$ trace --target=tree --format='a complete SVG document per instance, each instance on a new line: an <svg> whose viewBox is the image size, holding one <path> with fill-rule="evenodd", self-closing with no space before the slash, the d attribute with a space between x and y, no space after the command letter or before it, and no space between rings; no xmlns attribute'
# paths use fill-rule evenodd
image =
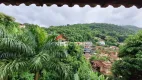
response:
<svg viewBox="0 0 142 80"><path fill-rule="evenodd" d="M23 38L29 41L26 41L24 42L29 42L30 39L30 41L32 44L30 44L33 49L33 50L35 53L35 54L31 59L31 67L30 65L31 70L35 73L35 80L39 80L41 77L45 77L42 75L42 71L45 70L47 73L50 72L49 70L51 70L52 73L52 70L59 74L61 76L57 79L61 79L61 80L65 79L68 74L67 75L68 71L67 73L68 69L68 66L62 62L61 63L61 59L62 59L66 57L66 53L64 47L61 46L56 43L58 42L55 42L55 36L56 38L55 34L53 35L47 35L46 31L42 28L38 27L40 26L34 25L28 25L28 28L27 28L29 32L29 37L28 36L25 36L29 38L28 39L25 38ZM32 40L31 38L32 36Z"/></svg>
<svg viewBox="0 0 142 80"><path fill-rule="evenodd" d="M94 44L94 37L100 38L104 40L108 39L107 38L107 36L109 36L111 41L108 41L108 44L105 45L118 45L114 43L123 42L126 38L126 37L130 35L136 33L134 32L138 31L139 28L135 27L132 27L132 29L129 29L129 27L125 27L111 24L99 23L90 23L88 24L76 24L72 25L60 26L54 26L53 28L53 26L46 29L47 33L50 33L55 32L59 34L63 34L67 39L68 41L73 42L79 42L92 41ZM113 42L112 40L113 38ZM117 41L114 41L115 40Z"/></svg>
<svg viewBox="0 0 142 80"><path fill-rule="evenodd" d="M0 69L1 75L0 73L0 78L5 79L7 79L12 76L13 73L18 71L22 71L26 69L27 69L27 65L29 61L27 60L30 58L27 58L33 54L33 53L30 47L28 46L24 43L20 41L15 39L15 38L11 36L9 38L9 36L6 32L6 30L2 27L0 30Z"/></svg>
<svg viewBox="0 0 142 80"><path fill-rule="evenodd" d="M125 41L125 45L121 47L120 46L120 51L119 56L121 59L117 61L113 64L112 71L114 75L115 79L116 77L122 80L141 80L142 78L142 67L141 69L142 65L142 31L140 31L140 32L133 36L131 36Z"/></svg>
<svg viewBox="0 0 142 80"><path fill-rule="evenodd" d="M54 37L56 36L52 35L48 36L44 29L40 28L40 27L35 25L31 25L30 27L24 29L22 33L22 34L15 36L10 36L7 34L5 29L0 29L0 68L0 73L1 71L0 77L4 79L10 79L14 77L13 75L16 73L18 73L15 75L23 75L20 73L24 73L28 71L29 71L36 74L35 75L34 79L37 80L41 79L40 76L43 77L42 73L44 70L47 71L52 70L60 74L60 80L65 80L66 77L68 72L67 73L68 66L64 64L61 60L64 57L66 57L66 54L63 47L57 44L55 43L57 42L51 42L55 39Z"/></svg>
<svg viewBox="0 0 142 80"><path fill-rule="evenodd" d="M118 45L117 40L118 39L108 36L107 36L106 40L106 44L109 45L117 46Z"/></svg>

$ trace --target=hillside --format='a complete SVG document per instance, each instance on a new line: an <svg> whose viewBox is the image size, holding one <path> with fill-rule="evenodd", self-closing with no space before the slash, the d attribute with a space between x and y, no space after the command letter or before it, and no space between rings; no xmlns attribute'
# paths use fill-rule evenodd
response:
<svg viewBox="0 0 142 80"><path fill-rule="evenodd" d="M105 40L108 45L118 45L116 44L122 42L130 35L132 35L136 33L140 28L133 26L127 27L129 26L120 26L112 24L100 23L91 23L89 24L76 24L72 25L58 26L52 26L46 29L48 33L50 33L55 32L59 34L63 34L68 40L69 41L73 42L76 41L92 41L94 43L98 41L98 38L104 40Z"/></svg>
<svg viewBox="0 0 142 80"><path fill-rule="evenodd" d="M125 28L136 32L142 28L139 28L135 26L129 25L124 25L126 26L121 26Z"/></svg>

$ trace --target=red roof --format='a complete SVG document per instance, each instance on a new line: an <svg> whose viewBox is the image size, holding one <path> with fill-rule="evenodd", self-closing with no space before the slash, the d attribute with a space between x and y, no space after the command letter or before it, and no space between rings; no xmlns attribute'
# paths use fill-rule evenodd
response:
<svg viewBox="0 0 142 80"><path fill-rule="evenodd" d="M78 5L81 7L85 6L86 5L90 5L91 7L95 7L96 5L100 5L102 7L107 7L108 5L112 5L114 7L118 7L122 5L126 7L130 7L134 5L138 7L139 8L141 8L142 6L142 0L0 0L0 3L3 3L7 5L11 4L14 5L18 5L23 3L27 5L34 4L36 4L38 6L43 6L41 5L46 4L48 6L55 4L60 7L61 6L65 5L66 4L71 7L77 4Z"/></svg>
<svg viewBox="0 0 142 80"><path fill-rule="evenodd" d="M61 34L57 36L56 39L57 40L66 40L62 34Z"/></svg>

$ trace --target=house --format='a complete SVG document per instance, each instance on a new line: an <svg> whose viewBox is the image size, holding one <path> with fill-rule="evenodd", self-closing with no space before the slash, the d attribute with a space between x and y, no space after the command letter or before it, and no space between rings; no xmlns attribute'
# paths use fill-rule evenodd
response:
<svg viewBox="0 0 142 80"><path fill-rule="evenodd" d="M93 50L92 49L93 43L91 42L74 42L77 44L81 46L83 46L84 50L84 54L88 53L91 54Z"/></svg>
<svg viewBox="0 0 142 80"><path fill-rule="evenodd" d="M63 34L61 34L57 36L55 40L59 41L60 42L65 42L67 40Z"/></svg>
<svg viewBox="0 0 142 80"><path fill-rule="evenodd" d="M58 41L59 45L63 46L67 46L68 44L68 42L59 42Z"/></svg>
<svg viewBox="0 0 142 80"><path fill-rule="evenodd" d="M84 53L91 53L92 51L92 44L93 46L92 42L84 42Z"/></svg>
<svg viewBox="0 0 142 80"><path fill-rule="evenodd" d="M20 27L21 28L25 28L25 25L24 24L20 24L19 28Z"/></svg>
<svg viewBox="0 0 142 80"><path fill-rule="evenodd" d="M91 49L89 48L84 48L84 53L86 54L87 53L91 53Z"/></svg>
<svg viewBox="0 0 142 80"><path fill-rule="evenodd" d="M67 39L62 35L64 34L61 34L59 35L54 39L59 42L58 43L58 44L63 46L67 46L68 44Z"/></svg>
<svg viewBox="0 0 142 80"><path fill-rule="evenodd" d="M107 75L111 74L111 70L110 72L112 64L110 62L106 61L91 61L92 67L94 71L98 71L106 75Z"/></svg>
<svg viewBox="0 0 142 80"><path fill-rule="evenodd" d="M99 45L104 46L105 45L105 41L101 40L97 43L99 43Z"/></svg>

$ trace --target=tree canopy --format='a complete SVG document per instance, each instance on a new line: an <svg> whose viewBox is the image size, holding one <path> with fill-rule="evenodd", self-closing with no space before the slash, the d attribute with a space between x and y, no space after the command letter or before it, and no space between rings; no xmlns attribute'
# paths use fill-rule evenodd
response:
<svg viewBox="0 0 142 80"><path fill-rule="evenodd" d="M129 27L131 28L124 26L120 26L112 24L100 23L91 23L89 24L76 24L72 25L56 26L52 26L46 29L49 34L53 32L55 32L59 34L63 34L67 39L67 40L72 42L87 41L92 41L95 45L96 41L96 37L100 39L105 40L107 45L117 45L119 43L123 42L128 36L136 33L136 32L140 29L134 26Z"/></svg>
<svg viewBox="0 0 142 80"><path fill-rule="evenodd" d="M142 65L142 31L140 31L140 32L133 36L131 36L126 40L124 45L120 47L120 51L119 56L121 59L117 61L113 64L112 71L115 77L117 78L117 77L121 80L141 80L142 78L142 67L141 69Z"/></svg>

